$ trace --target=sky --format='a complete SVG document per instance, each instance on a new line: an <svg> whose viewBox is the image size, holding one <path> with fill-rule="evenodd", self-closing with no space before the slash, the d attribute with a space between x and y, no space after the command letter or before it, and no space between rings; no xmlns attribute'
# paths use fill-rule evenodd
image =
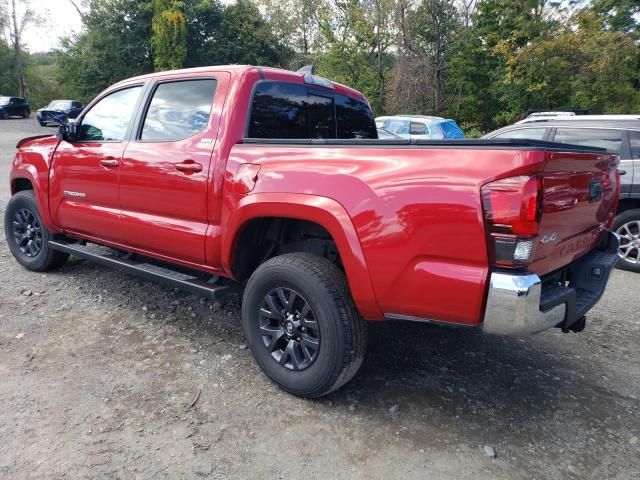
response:
<svg viewBox="0 0 640 480"><path fill-rule="evenodd" d="M59 46L59 40L61 36L65 36L71 33L80 31L82 26L80 17L72 5L68 0L29 0L33 10L44 19L44 23L41 27L28 26L23 34L23 42L31 53L48 51ZM23 2L18 1L18 5Z"/></svg>

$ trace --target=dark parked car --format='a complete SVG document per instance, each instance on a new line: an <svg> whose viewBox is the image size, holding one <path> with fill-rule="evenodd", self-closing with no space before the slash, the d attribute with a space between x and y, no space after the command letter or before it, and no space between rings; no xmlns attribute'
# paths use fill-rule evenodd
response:
<svg viewBox="0 0 640 480"><path fill-rule="evenodd" d="M41 126L44 126L49 123L60 124L64 123L68 118L76 118L81 113L83 106L81 102L74 100L52 100L46 107L42 108L37 111L37 118Z"/></svg>
<svg viewBox="0 0 640 480"><path fill-rule="evenodd" d="M607 115L600 116L590 115L587 120L577 116L572 117L539 119L534 122L511 125L490 133L482 138L505 139L524 139L545 140L569 144L600 147L620 156L621 186L620 199L615 220L611 229L620 237L619 258L618 267L629 271L640 272L640 120L625 119L621 120L612 120Z"/></svg>
<svg viewBox="0 0 640 480"><path fill-rule="evenodd" d="M2 96L0 99L0 119L6 119L10 117L18 116L24 118L28 118L31 113L29 105L25 99L21 97L12 97Z"/></svg>

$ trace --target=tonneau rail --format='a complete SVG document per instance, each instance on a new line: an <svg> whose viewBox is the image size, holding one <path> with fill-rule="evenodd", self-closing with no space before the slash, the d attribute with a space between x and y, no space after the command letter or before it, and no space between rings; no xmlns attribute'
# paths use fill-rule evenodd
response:
<svg viewBox="0 0 640 480"><path fill-rule="evenodd" d="M248 138L242 138L242 144L253 145L284 145L307 146L425 146L440 148L476 148L483 147L491 149L518 149L575 152L600 153L607 153L604 148L528 139L446 139L439 140L433 139L310 139Z"/></svg>

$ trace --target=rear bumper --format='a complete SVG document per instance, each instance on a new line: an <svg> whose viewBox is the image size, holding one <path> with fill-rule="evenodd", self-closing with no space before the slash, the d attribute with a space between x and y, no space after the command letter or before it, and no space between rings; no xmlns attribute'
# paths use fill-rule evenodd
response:
<svg viewBox="0 0 640 480"><path fill-rule="evenodd" d="M524 335L536 333L556 326L567 329L582 318L601 298L609 278L610 273L617 261L618 240L613 233L607 231L599 247L563 269L541 278L532 273L520 273L500 271L492 271L484 318L483 331L490 334L509 335Z"/></svg>

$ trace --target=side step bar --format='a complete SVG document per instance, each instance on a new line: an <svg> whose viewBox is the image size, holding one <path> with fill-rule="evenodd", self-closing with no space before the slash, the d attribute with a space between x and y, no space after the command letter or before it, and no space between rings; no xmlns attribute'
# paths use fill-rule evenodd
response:
<svg viewBox="0 0 640 480"><path fill-rule="evenodd" d="M151 263L143 257L132 258L118 257L115 253L99 251L95 248L77 243L70 243L63 240L51 240L47 243L52 249L63 252L128 273L194 293L215 300L222 298L228 289L229 285L207 281L192 275ZM214 276L217 281L220 279Z"/></svg>

